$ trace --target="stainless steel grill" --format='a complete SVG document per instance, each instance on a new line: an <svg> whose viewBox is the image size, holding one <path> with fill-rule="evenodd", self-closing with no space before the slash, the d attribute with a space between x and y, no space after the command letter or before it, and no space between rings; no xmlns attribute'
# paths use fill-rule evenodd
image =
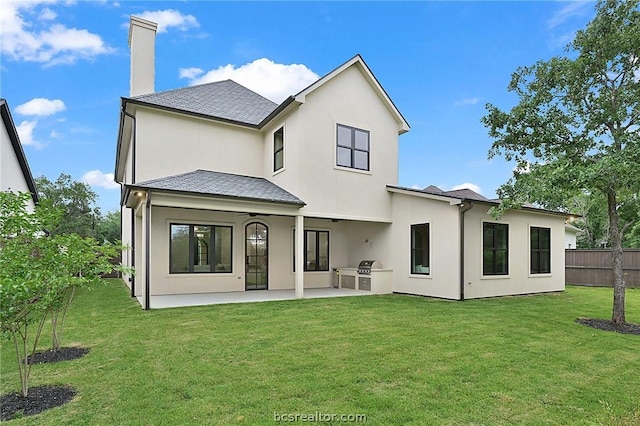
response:
<svg viewBox="0 0 640 426"><path fill-rule="evenodd" d="M358 270L358 274L365 275L371 275L371 270L374 269L381 269L382 265L380 261L374 260L363 260L359 263Z"/></svg>

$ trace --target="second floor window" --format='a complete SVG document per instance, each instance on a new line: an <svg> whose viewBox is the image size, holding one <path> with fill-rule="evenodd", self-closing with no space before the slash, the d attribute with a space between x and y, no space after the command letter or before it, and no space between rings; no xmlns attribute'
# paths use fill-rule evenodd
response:
<svg viewBox="0 0 640 426"><path fill-rule="evenodd" d="M359 129L339 124L337 126L337 133L336 162L337 166L345 167L368 171L370 170L370 154L369 131Z"/></svg>
<svg viewBox="0 0 640 426"><path fill-rule="evenodd" d="M273 149L274 155L273 166L273 171L276 172L284 167L284 132L282 127L274 133L273 140Z"/></svg>

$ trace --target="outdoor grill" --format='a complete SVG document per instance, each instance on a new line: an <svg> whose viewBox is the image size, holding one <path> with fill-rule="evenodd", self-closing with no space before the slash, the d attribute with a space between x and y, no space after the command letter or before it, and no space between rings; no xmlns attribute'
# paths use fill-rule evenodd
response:
<svg viewBox="0 0 640 426"><path fill-rule="evenodd" d="M363 260L359 263L358 270L358 274L363 275L371 275L371 270L374 269L381 269L382 265L380 261L374 260Z"/></svg>

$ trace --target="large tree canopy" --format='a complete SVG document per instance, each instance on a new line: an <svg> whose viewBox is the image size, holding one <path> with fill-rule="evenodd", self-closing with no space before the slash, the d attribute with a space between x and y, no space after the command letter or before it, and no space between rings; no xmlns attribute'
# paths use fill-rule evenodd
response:
<svg viewBox="0 0 640 426"><path fill-rule="evenodd" d="M63 211L63 218L54 229L49 230L52 234L57 235L75 233L84 237L96 237L96 226L101 216L100 211L96 204L98 196L86 183L74 181L70 175L62 173L54 183L43 176L36 178L36 185L41 199L50 201L53 207Z"/></svg>
<svg viewBox="0 0 640 426"><path fill-rule="evenodd" d="M638 1L602 0L597 3L595 18L582 30L578 31L573 42L567 48L567 55L516 69L508 89L518 95L519 103L506 113L492 104L487 104L488 114L482 119L494 141L489 156L501 155L517 163L513 177L498 190L498 196L506 200L503 207L514 207L526 202L534 202L549 208L567 208L567 202L578 194L599 194L606 199L614 270L614 306L612 320L616 323L624 322L624 284L622 272L621 230L618 221L620 211L630 204L637 205L640 189L640 17Z"/></svg>

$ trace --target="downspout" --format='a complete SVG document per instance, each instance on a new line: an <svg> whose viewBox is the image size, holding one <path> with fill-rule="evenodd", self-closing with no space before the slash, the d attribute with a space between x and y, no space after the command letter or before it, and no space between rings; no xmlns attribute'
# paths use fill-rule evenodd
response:
<svg viewBox="0 0 640 426"><path fill-rule="evenodd" d="M135 214L132 212L130 225L131 233L131 266L134 271L130 276L131 288L131 297L135 299L135 258L136 260L135 249ZM127 112L124 105L123 106L121 112L122 115L131 118L132 122L132 184L136 183L136 116Z"/></svg>
<svg viewBox="0 0 640 426"><path fill-rule="evenodd" d="M465 255L464 257L465 246L464 241L465 243L465 213L473 208L473 202L469 200L463 200L463 202L458 205L459 209L460 231L460 295L459 300L464 302L465 298L465 286L464 263Z"/></svg>
<svg viewBox="0 0 640 426"><path fill-rule="evenodd" d="M146 246L145 255L145 292L144 309L149 311L150 307L150 242L151 220L151 191L147 189L146 204L146 213L145 222L144 226L146 227L145 238L145 248Z"/></svg>

